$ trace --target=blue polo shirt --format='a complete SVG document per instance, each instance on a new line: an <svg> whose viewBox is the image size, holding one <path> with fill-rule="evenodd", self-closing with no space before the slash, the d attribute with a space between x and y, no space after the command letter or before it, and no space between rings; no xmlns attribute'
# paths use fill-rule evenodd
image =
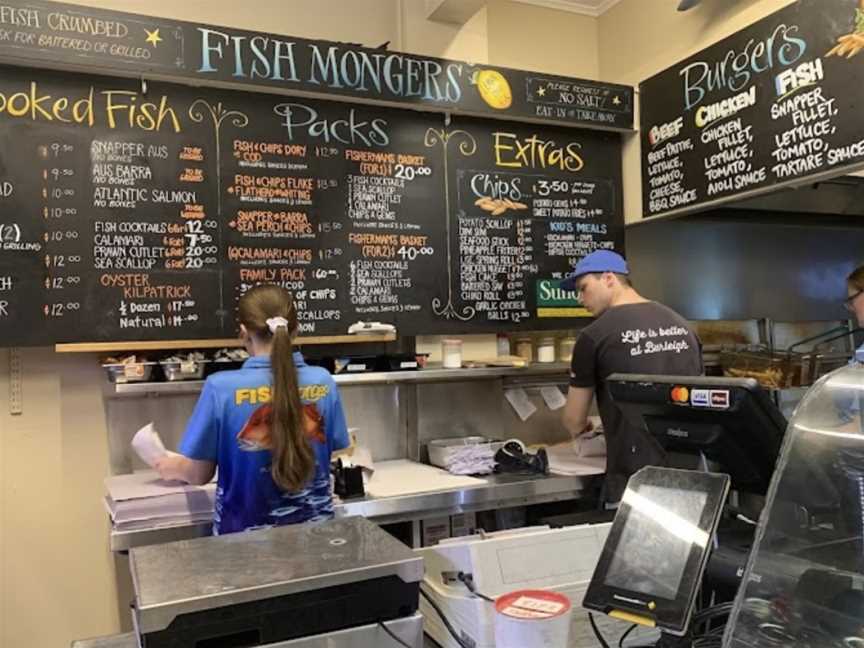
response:
<svg viewBox="0 0 864 648"><path fill-rule="evenodd" d="M337 387L333 379L325 369L307 365L298 351L293 356L297 371L303 411L304 431L315 454L316 464L314 476L304 488L297 492L283 492L273 480L270 471L272 459L271 426L272 414L271 393L272 377L270 357L258 356L248 359L239 370L214 373L206 381L179 448L181 454L191 459L216 462L218 470L214 523L214 534L221 534L246 530L263 526L290 524L333 518L333 510L329 468L331 453L349 445L345 416Z"/></svg>

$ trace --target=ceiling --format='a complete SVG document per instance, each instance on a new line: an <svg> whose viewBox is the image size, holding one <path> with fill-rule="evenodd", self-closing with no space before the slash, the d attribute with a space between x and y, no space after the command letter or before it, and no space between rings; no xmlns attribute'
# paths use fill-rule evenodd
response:
<svg viewBox="0 0 864 648"><path fill-rule="evenodd" d="M513 1L553 9L594 16L599 16L616 4L622 0L511 0Z"/></svg>

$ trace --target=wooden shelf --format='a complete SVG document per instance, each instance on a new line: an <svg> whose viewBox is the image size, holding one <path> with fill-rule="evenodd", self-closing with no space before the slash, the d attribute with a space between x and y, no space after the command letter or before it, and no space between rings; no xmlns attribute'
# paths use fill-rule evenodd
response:
<svg viewBox="0 0 864 648"><path fill-rule="evenodd" d="M55 351L59 353L81 353L129 351L151 351L185 349L237 347L243 346L237 337L227 339L145 341L119 342L75 343L55 344ZM368 335L317 336L299 337L294 340L294 346L313 345L371 343L391 342L397 339L395 333Z"/></svg>

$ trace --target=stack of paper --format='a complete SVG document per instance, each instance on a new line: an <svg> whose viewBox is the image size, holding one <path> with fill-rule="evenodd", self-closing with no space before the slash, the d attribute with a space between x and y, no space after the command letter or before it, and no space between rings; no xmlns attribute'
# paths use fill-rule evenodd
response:
<svg viewBox="0 0 864 648"><path fill-rule="evenodd" d="M107 494L104 501L116 530L128 530L138 528L194 523L209 522L213 518L216 484L212 483L202 486L194 486L162 480L155 471L143 471L125 475L114 476L105 479Z"/></svg>
<svg viewBox="0 0 864 648"><path fill-rule="evenodd" d="M554 445L546 448L549 465L550 473L566 476L583 476L601 474L605 473L606 466L605 443L592 442L583 444L582 440L575 442L571 441ZM603 453L599 452L599 445L602 445ZM588 450L589 445L594 447Z"/></svg>

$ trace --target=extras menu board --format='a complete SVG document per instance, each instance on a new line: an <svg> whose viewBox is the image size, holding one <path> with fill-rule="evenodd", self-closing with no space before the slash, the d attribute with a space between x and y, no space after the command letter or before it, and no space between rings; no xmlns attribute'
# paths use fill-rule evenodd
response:
<svg viewBox="0 0 864 648"><path fill-rule="evenodd" d="M572 292L561 291L558 284L579 258L597 249L623 250L623 216L621 212L620 181L621 168L618 137L612 134L459 119L453 121L443 145L447 149L450 213L448 224L448 292L433 304L433 312L450 320L452 331L474 326L487 330L494 325L505 328L561 328L563 319L587 315Z"/></svg>
<svg viewBox="0 0 864 648"><path fill-rule="evenodd" d="M261 281L279 283L295 294L302 335L342 335L358 319L393 323L402 334L554 325L554 317L580 314L573 294L561 294L556 282L580 255L597 247L621 247L620 144L617 134L465 119L446 124L441 115L296 98L138 82L4 68L0 91L0 330L9 344L222 338L236 335L236 302L245 290Z"/></svg>
<svg viewBox="0 0 864 648"><path fill-rule="evenodd" d="M838 169L864 164L864 137L858 107L864 97L864 4L858 0L800 0L642 83L640 89L644 216L654 216L684 212L797 183Z"/></svg>

